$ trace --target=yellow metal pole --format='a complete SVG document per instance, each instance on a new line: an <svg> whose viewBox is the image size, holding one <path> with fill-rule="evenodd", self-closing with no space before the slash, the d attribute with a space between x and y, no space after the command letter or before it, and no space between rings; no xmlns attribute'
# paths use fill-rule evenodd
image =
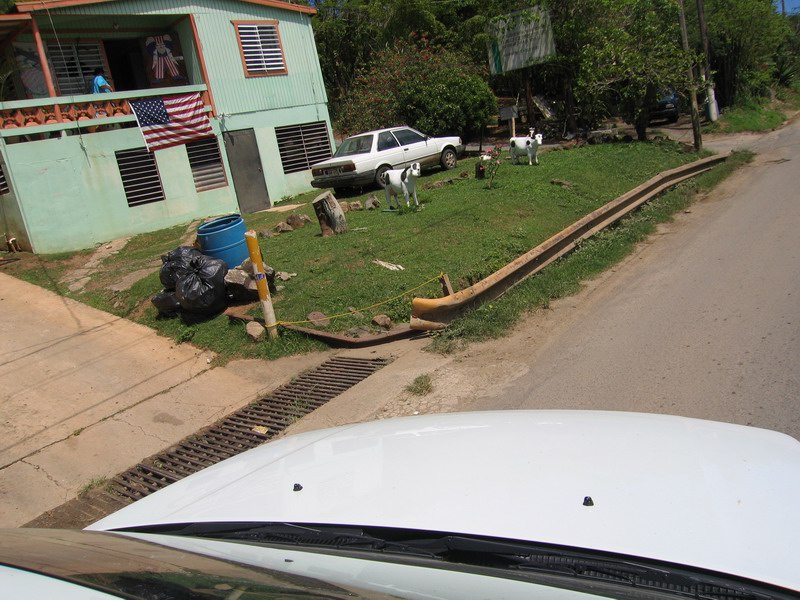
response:
<svg viewBox="0 0 800 600"><path fill-rule="evenodd" d="M259 297L261 304L267 331L270 338L274 339L278 338L277 323L268 288L263 260L255 231L251 230L245 233L246 242L254 272Z"/></svg>

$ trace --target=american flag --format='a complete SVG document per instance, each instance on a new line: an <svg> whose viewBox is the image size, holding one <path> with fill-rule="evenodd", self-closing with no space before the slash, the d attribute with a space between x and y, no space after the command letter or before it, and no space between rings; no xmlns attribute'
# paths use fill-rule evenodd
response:
<svg viewBox="0 0 800 600"><path fill-rule="evenodd" d="M143 135L147 148L150 152L172 146L185 144L196 139L214 135L204 104L198 93L161 98L157 97L133 101L129 101Z"/></svg>

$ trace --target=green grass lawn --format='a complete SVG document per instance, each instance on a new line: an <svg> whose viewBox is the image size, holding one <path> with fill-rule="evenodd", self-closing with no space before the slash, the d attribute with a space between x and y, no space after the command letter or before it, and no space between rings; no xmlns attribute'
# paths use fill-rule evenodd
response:
<svg viewBox="0 0 800 600"><path fill-rule="evenodd" d="M260 241L265 261L278 271L297 273L273 299L278 321L288 322L303 321L311 310L331 315L347 313L349 308L362 309L363 316L348 316L334 319L331 329L339 331L368 323L374 314L385 313L398 323L409 321L411 296L440 296L441 286L433 281L412 294L404 293L445 272L457 290L479 280L593 210L662 171L695 159L671 142L595 145L540 155L540 166L502 164L491 190L484 180L473 179L475 159L461 161L455 171L426 173L418 182L418 195L425 208L418 212L352 211L347 214L349 233L322 239L310 203L294 211L309 215L315 222L295 231ZM183 226L134 237L122 251L106 260L82 293L71 294L58 281L67 269L85 260L85 254L34 257L4 266L4 271L116 314L126 316L158 330L161 334L219 352L222 360L244 356L271 358L322 348L321 344L296 333L283 332L279 340L254 345L246 338L243 325L222 315L204 320L159 317L147 299L161 288L158 278L159 256L178 245L187 228ZM496 335L515 321L525 305L535 306L577 288L580 280L623 256L630 248L605 247L606 234L583 247L596 246L600 256L590 260L593 266L562 274L558 266L530 280L544 286L531 297L514 300L520 294L515 290L493 305L517 306L506 315L487 314L488 307L457 323L442 338L445 347L459 336L472 339ZM270 212L246 216L248 226L258 230L269 229L290 214ZM115 293L108 287L128 273L152 268L152 273L127 290ZM404 271L392 271L372 263L376 259L404 266ZM425 185L443 179L455 179L438 189L425 189ZM317 193L310 193L291 201L309 202ZM552 183L553 178L572 183L569 188ZM342 200L365 200L370 193ZM375 191L379 198L383 204L383 191ZM462 171L471 175L459 180Z"/></svg>
<svg viewBox="0 0 800 600"><path fill-rule="evenodd" d="M739 106L724 109L717 122L704 125L703 131L710 133L720 132L725 133L758 132L769 131L781 126L787 117L786 112L800 110L800 83L796 83L790 88L778 88L774 102L769 102L765 99L748 101Z"/></svg>

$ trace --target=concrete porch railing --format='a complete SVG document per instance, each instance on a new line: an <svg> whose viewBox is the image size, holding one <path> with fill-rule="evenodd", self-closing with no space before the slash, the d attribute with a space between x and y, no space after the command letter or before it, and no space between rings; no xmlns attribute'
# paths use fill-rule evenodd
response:
<svg viewBox="0 0 800 600"><path fill-rule="evenodd" d="M199 92L205 104L207 111L211 110L207 85L202 84L175 87L96 94L79 95L4 102L0 102L0 139L23 135L46 134L74 129L116 124L136 121L128 101L150 97L183 94Z"/></svg>

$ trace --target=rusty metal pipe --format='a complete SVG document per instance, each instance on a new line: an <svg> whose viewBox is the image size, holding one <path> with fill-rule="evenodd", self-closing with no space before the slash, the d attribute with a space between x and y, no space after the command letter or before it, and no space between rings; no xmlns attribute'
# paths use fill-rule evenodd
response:
<svg viewBox="0 0 800 600"><path fill-rule="evenodd" d="M519 282L539 271L574 248L578 242L588 238L625 216L639 206L675 184L710 169L728 158L730 153L699 160L659 174L630 191L589 214L481 281L463 290L441 298L413 298L410 328L417 330L438 330L446 328L449 322L465 310L477 304L497 298Z"/></svg>

